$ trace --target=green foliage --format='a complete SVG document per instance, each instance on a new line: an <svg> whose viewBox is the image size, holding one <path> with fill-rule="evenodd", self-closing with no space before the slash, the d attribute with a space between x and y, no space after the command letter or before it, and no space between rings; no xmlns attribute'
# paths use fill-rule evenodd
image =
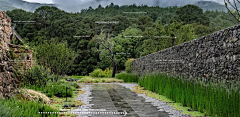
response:
<svg viewBox="0 0 240 117"><path fill-rule="evenodd" d="M46 85L48 80L52 78L52 75L50 75L50 71L49 69L45 69L43 66L37 65L33 65L35 66L31 67L31 69L26 72L28 73L23 75L24 82L27 86L30 82L31 85L39 86L37 87L42 87L44 84L44 86Z"/></svg>
<svg viewBox="0 0 240 117"><path fill-rule="evenodd" d="M73 84L73 86L71 86L67 84L63 83L65 84L59 83L51 83L49 84L44 88L43 93L46 93L48 97L52 97L54 95L58 97L64 97L68 96L66 97L72 97L73 95L74 86L73 88L74 85L76 88L78 87L77 84ZM66 92L66 88L69 87L69 89L67 89L67 95Z"/></svg>
<svg viewBox="0 0 240 117"><path fill-rule="evenodd" d="M141 30L137 28L137 25L133 25L133 26L128 28L117 36L111 39L114 43L115 47L114 48L115 57L117 62L117 68L121 70L123 70L125 69L124 65L128 58L135 58L140 57L140 49L142 45L144 38L140 37L143 36L143 35Z"/></svg>
<svg viewBox="0 0 240 117"><path fill-rule="evenodd" d="M76 79L80 79L84 77L85 76L70 76L71 78Z"/></svg>
<svg viewBox="0 0 240 117"><path fill-rule="evenodd" d="M27 54L25 53L21 53L21 59L24 60L26 58Z"/></svg>
<svg viewBox="0 0 240 117"><path fill-rule="evenodd" d="M131 73L132 69L132 61L135 59L133 58L129 59L125 62L125 69L127 73Z"/></svg>
<svg viewBox="0 0 240 117"><path fill-rule="evenodd" d="M105 73L100 69L95 69L91 74L90 72L90 76L93 77L99 77Z"/></svg>
<svg viewBox="0 0 240 117"><path fill-rule="evenodd" d="M125 82L138 82L138 76L136 74L126 73L122 72L118 74L116 74L116 78L119 79L125 80L123 81Z"/></svg>
<svg viewBox="0 0 240 117"><path fill-rule="evenodd" d="M179 8L176 12L176 17L174 19L181 21L179 22L184 22L184 24L189 24L196 23L204 25L207 25L208 26L210 22L209 23L209 18L207 17L203 14L203 10L199 7L194 5L187 4L189 5L186 5L182 7Z"/></svg>
<svg viewBox="0 0 240 117"><path fill-rule="evenodd" d="M0 107L1 111L0 116L3 117L26 117L30 115L33 117L35 117L42 116L38 113L40 112L59 112L58 110L54 109L47 105L45 105L38 103L32 102L34 101L28 102L22 102L16 99L12 98L8 99L0 99ZM56 113L57 114L50 113L52 114L44 114L49 117L55 117L59 115Z"/></svg>
<svg viewBox="0 0 240 117"><path fill-rule="evenodd" d="M32 47L37 47L36 51L38 52L37 58L39 63L45 67L47 62L52 72L61 74L76 75L88 75L96 68L105 69L113 64L107 59L101 59L104 57L97 50L102 48L92 39L95 35L99 35L101 30L102 29L109 33L111 37L111 41L114 45L113 53L116 61L118 70L124 70L125 68L124 64L128 58L137 58L172 46L192 39L201 36L212 33L212 32L226 28L237 24L235 19L226 12L212 11L207 11L203 13L202 9L192 5L187 5L183 7L166 7L162 8L158 6L150 7L146 5L139 6L133 5L120 6L112 4L105 7L100 6L95 9L91 8L87 9L82 9L81 12L75 13L68 13L60 10L56 7L44 6L38 8L34 13L25 11L20 9L16 9L12 11L6 11L7 15L14 21L36 21L35 23L23 24L18 24L16 30L22 38L24 36L24 41ZM65 49L61 49L61 45L53 49L60 50L59 53L52 51L53 48L48 49L39 47L47 42L50 46L53 38L58 42L67 43L65 47L75 52L76 58L66 60L66 56L58 56L59 55L63 55ZM94 23L97 21L119 21L118 25L111 24L107 25ZM153 36L168 36L172 38L156 38ZM127 11L134 12L148 12L146 13L123 13ZM124 37L126 36L144 36L142 37ZM59 59L61 62L57 61L57 58L65 58L65 60ZM76 36L90 36L88 37L74 37ZM178 23L173 23L175 19ZM176 36L178 40L173 40ZM193 25L188 25L188 24L196 23ZM71 65L66 63L70 61ZM108 54L105 50L104 54ZM118 53L126 53L124 54L116 54ZM233 14L236 15L237 11ZM51 56L55 54L56 56Z"/></svg>
<svg viewBox="0 0 240 117"><path fill-rule="evenodd" d="M92 76L90 77L111 77L112 73L112 69L109 70L109 68L107 68L103 71L102 69L96 69L88 75Z"/></svg>
<svg viewBox="0 0 240 117"><path fill-rule="evenodd" d="M53 71L58 75L64 74L69 68L73 62L75 58L75 53L69 49L66 41L61 43L57 42L56 38L55 40L51 40L50 42L45 41L43 44L39 44L37 47L37 62L41 65L45 65L43 66L50 68L52 72ZM58 80L57 78L56 80Z"/></svg>
<svg viewBox="0 0 240 117"><path fill-rule="evenodd" d="M112 67L111 69L107 68L104 70L105 77L107 78L111 78L113 70L112 71Z"/></svg>
<svg viewBox="0 0 240 117"><path fill-rule="evenodd" d="M194 81L186 80L186 78L175 77L173 76L161 73L157 74L153 74L149 74L142 76L144 77L139 78L139 85L146 88L146 89L157 93L171 99L176 102L181 103L185 106L191 107L194 110L199 111L203 113L206 113L207 116L214 116L216 115L222 117L232 116L237 117L240 115L239 106L240 96L239 92L238 87L236 87L229 89L224 85L222 84L215 84L211 82L210 82L206 84L203 83L198 81Z"/></svg>

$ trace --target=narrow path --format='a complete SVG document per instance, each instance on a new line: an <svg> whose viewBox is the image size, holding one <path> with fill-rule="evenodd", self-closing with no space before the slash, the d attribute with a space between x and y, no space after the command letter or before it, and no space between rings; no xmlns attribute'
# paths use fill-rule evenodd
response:
<svg viewBox="0 0 240 117"><path fill-rule="evenodd" d="M85 95L80 95L78 99L82 98L86 98L87 95L88 97L88 101L85 101L86 105L80 107L79 106L79 110L74 110L71 112L77 112L81 111L80 109L91 109L90 112L92 112L87 114L89 115L79 114L79 117L120 117L124 116L129 117L166 117L170 115L167 112L163 111L158 111L157 107L152 105L150 102L146 102L145 98L142 97L137 95L136 93L131 91L130 89L126 88L121 85L112 83L107 83L103 84L90 84L86 85L84 90L88 90Z"/></svg>

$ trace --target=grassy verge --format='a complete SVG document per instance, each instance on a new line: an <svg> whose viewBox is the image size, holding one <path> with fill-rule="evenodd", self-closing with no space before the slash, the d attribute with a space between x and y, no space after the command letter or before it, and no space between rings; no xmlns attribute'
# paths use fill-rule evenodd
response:
<svg viewBox="0 0 240 117"><path fill-rule="evenodd" d="M70 78L76 79L80 79L84 77L85 76L70 76Z"/></svg>
<svg viewBox="0 0 240 117"><path fill-rule="evenodd" d="M119 79L125 80L123 81L125 82L138 82L138 76L135 74L127 73L121 72L123 73L116 74L116 78Z"/></svg>
<svg viewBox="0 0 240 117"><path fill-rule="evenodd" d="M76 91L72 91L74 92L72 97L68 97L67 99L67 103L66 100L66 98L62 98L54 96L53 98L49 98L52 100L51 106L52 108L60 110L60 112L67 112L69 110L77 109L78 106L84 105L84 103L83 103L79 100L75 100L78 96L79 95L84 93L86 91L82 91L79 89L74 90ZM67 117L70 116L72 117L73 115L74 117L78 115L68 113L66 114L61 114L59 115L64 117L67 116Z"/></svg>
<svg viewBox="0 0 240 117"><path fill-rule="evenodd" d="M167 102L167 104L171 105L176 110L182 111L183 114L194 116L196 117L197 116L203 116L206 114L197 111L193 111L190 107L182 107L184 106L180 103L176 103L172 100L163 95L160 95L151 91L147 90L143 87L137 86L135 86L133 91L140 94L146 94L146 96L150 97L155 98L162 101Z"/></svg>
<svg viewBox="0 0 240 117"><path fill-rule="evenodd" d="M157 93L161 95L163 95L170 99L171 99L175 102L180 103L184 106L190 107L192 110L197 111L204 113L208 116L212 116L227 117L229 116L234 117L239 117L240 115L240 98L239 87L237 86L232 86L231 88L227 88L226 85L220 83L216 84L212 82L210 82L206 84L202 82L196 81L191 81L186 79L188 78L181 78L172 76L165 74L148 74L139 79L139 85L146 88L146 89Z"/></svg>
<svg viewBox="0 0 240 117"><path fill-rule="evenodd" d="M110 78L99 78L87 76L85 76L79 80L78 79L78 83L105 83L118 82L119 83L124 81L120 79Z"/></svg>
<svg viewBox="0 0 240 117"><path fill-rule="evenodd" d="M75 100L78 96L80 94L85 93L79 89L81 88L79 84L75 82L69 82L64 79L62 79L58 81L60 82L50 82L46 85L41 87L33 86L24 86L26 87L19 90L16 96L19 99L17 100L26 101L32 101L44 104L50 108L59 112L67 112L70 110L77 109L78 105L79 106L84 104L79 100ZM64 114L60 113L59 116L64 117L74 117L77 115L68 113ZM36 108L34 107L29 107L28 112L30 109L31 108ZM67 96L66 93L66 88L68 87L67 92ZM66 95L67 97L67 103L66 100ZM26 89L29 88L31 89Z"/></svg>
<svg viewBox="0 0 240 117"><path fill-rule="evenodd" d="M32 101L21 101L17 99L12 98L10 99L0 99L0 108L1 112L0 113L0 117L28 117L30 114L32 117L36 117L43 116L38 112L60 112L56 109L54 109L49 106L50 105L44 105L46 104L39 103ZM44 116L52 117L56 117L60 114L56 113L52 113L50 114L44 114Z"/></svg>

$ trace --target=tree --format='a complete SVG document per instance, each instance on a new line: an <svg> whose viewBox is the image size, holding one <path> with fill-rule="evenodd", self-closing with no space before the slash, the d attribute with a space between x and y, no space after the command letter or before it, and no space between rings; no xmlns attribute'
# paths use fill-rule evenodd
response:
<svg viewBox="0 0 240 117"><path fill-rule="evenodd" d="M108 32L108 35L103 34L103 31L101 31L100 35L95 36L94 38L96 43L100 46L98 50L100 53L101 54L106 58L110 59L112 63L113 68L112 77L115 77L116 71L116 66L117 66L114 53L113 54L113 49L114 45L110 40L110 36Z"/></svg>
<svg viewBox="0 0 240 117"><path fill-rule="evenodd" d="M38 46L37 47L37 63L41 65L46 67L46 69L49 68L51 69L51 72L55 72L56 75L57 73L57 77L56 82L58 79L58 75L60 75L65 74L71 65L72 65L75 58L75 53L69 49L66 41L60 43L55 40L57 39L54 39L49 42L45 41Z"/></svg>
<svg viewBox="0 0 240 117"><path fill-rule="evenodd" d="M240 13L238 7L238 5L236 5L240 3L240 1L238 0L232 0L233 2L233 3L228 0L224 0L225 4L225 6L228 10L229 13L239 22L240 22ZM229 4L235 11L231 11L228 5Z"/></svg>
<svg viewBox="0 0 240 117"><path fill-rule="evenodd" d="M189 4L179 8L176 12L176 17L173 18L173 20L177 20L179 22L184 22L182 23L187 24L196 23L206 25L208 26L210 22L209 23L209 18L207 17L203 14L203 10L199 7L198 6L192 5Z"/></svg>
<svg viewBox="0 0 240 117"><path fill-rule="evenodd" d="M141 49L140 48L143 42L142 32L141 30L136 28L138 26L134 25L136 26L130 27L128 28L117 36L111 39L113 42L115 46L114 49L114 53L116 53L116 55L115 57L117 62L117 66L118 70L124 70L124 63L130 58L137 58L141 55L140 54ZM120 54L117 54L118 53Z"/></svg>
<svg viewBox="0 0 240 117"><path fill-rule="evenodd" d="M168 46L170 47L174 45L177 45L191 40L196 38L196 36L194 30L193 25L189 24L183 25L183 24L176 21L173 22L173 23L166 27L167 29L168 36L169 35L171 35L171 37L176 37L176 40L172 40L172 45Z"/></svg>

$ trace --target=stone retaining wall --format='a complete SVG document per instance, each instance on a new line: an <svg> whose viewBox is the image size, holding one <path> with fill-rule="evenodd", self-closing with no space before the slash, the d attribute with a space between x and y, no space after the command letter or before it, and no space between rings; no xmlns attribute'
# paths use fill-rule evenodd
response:
<svg viewBox="0 0 240 117"><path fill-rule="evenodd" d="M15 75L16 69L14 68L18 68L22 66L27 66L28 68L32 66L33 65L32 56L32 51L21 46L11 44L10 42L12 33L11 26L11 20L4 12L0 11L0 98L3 97L9 97L11 92L12 91L16 89L19 85L21 78L21 77ZM22 64L20 65L16 64L15 60L24 61L25 61L25 64ZM21 53L25 53L26 55L23 57L22 58ZM13 55L15 55L15 58L13 58Z"/></svg>
<svg viewBox="0 0 240 117"><path fill-rule="evenodd" d="M190 78L200 78L205 81L207 80L222 81L236 80L240 75L240 24L214 33L206 36L201 37L197 39L184 43L178 45L158 52L147 55L137 59L133 60L132 65L132 71L141 75L145 73L156 72L165 72L173 74L178 75L186 76Z"/></svg>

